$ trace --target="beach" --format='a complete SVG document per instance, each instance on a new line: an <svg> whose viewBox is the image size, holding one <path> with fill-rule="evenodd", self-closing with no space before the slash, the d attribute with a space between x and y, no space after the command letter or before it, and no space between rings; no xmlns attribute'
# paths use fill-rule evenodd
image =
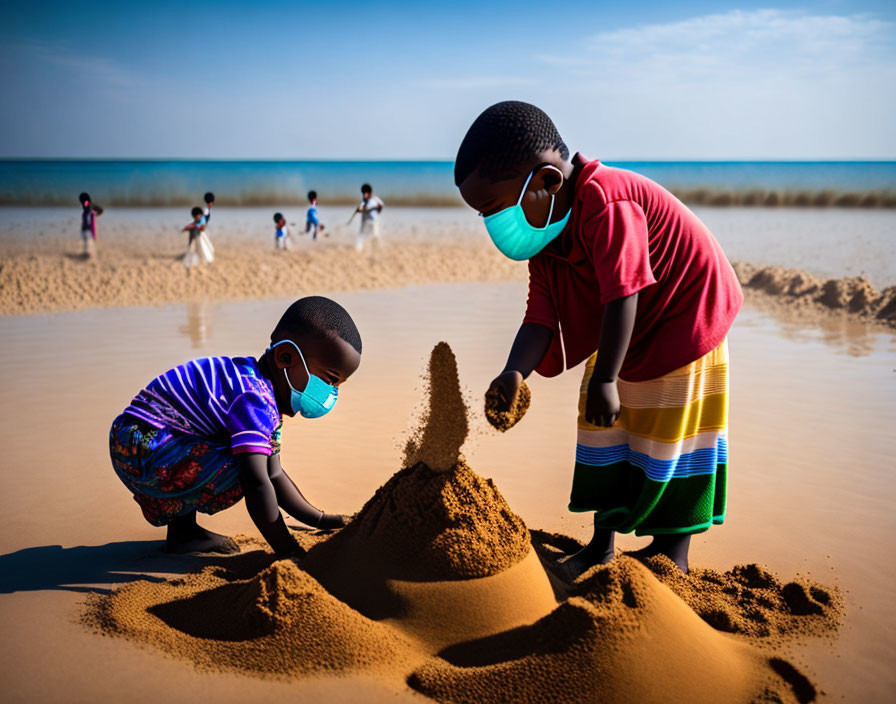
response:
<svg viewBox="0 0 896 704"><path fill-rule="evenodd" d="M104 306L158 305L182 301L233 301L283 297L322 291L346 291L434 283L526 280L526 264L507 260L491 245L476 214L460 208L393 208L386 212L383 243L371 241L363 254L354 252L356 224L344 224L350 212L333 207L320 209L329 235L314 242L305 234L300 212L286 210L294 251L274 251L269 208L216 208L208 230L216 248L215 263L187 273L181 260L187 243L180 209L116 209L100 217L96 259L84 260L77 234L77 214L68 209L0 208L0 315L69 311ZM891 327L896 325L896 264L891 254L896 220L889 210L726 208L695 208L710 227L733 262L743 287L768 298L762 305L796 310L803 316L859 319Z"/></svg>
<svg viewBox="0 0 896 704"><path fill-rule="evenodd" d="M195 662L167 656L154 647L98 635L80 623L87 597L146 576L154 580L202 568L203 559L176 559L159 552L161 531L146 524L109 465L106 437L111 420L153 375L187 358L216 354L261 354L270 329L288 300L187 303L12 316L1 319L6 363L3 439L8 450L2 500L6 524L1 546L4 581L0 603L8 640L17 644L4 661L2 678L12 699L60 699L74 688L85 701L127 695L135 701L185 700L197 686L224 701L248 698L353 701L361 690L368 701L425 700L401 678L366 672L281 679L197 670ZM846 610L838 636L798 640L786 646L787 657L833 700L884 702L896 684L889 664L896 645L889 598L894 568L884 557L894 530L887 473L894 450L893 359L896 343L888 330L843 317L810 321L748 304L732 331L732 468L726 524L694 538L691 565L729 571L736 564L760 563L786 580L802 574L843 592ZM474 470L495 481L508 503L530 528L587 539L589 519L566 511L574 448L575 403L580 371L572 370L555 380L531 378L532 406L518 427L499 435L485 423L477 400L502 363L522 310L526 284L519 278L505 282L408 286L331 294L351 311L366 342L362 368L343 390L338 411L322 421L294 421L285 425L283 463L309 499L331 511L354 514L401 464L404 445L426 400L420 377L434 343L448 339L457 357L460 380L474 413L463 453ZM239 506L204 520L210 529L231 534L256 535L247 513ZM635 548L645 541L621 535L620 548Z"/></svg>

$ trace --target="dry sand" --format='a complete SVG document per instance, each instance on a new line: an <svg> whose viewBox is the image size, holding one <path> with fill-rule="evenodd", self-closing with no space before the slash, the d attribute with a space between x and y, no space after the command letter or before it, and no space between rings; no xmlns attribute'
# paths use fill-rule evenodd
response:
<svg viewBox="0 0 896 704"><path fill-rule="evenodd" d="M532 549L528 531L492 483L477 476L459 457L469 427L453 354L445 342L437 344L429 361L429 407L407 458L412 462L383 485L346 528L316 544L298 565L289 559L264 565L265 554L249 553L180 579L157 582L139 581L90 600L85 622L103 634L133 638L202 667L278 678L356 672L408 681L409 686L440 702L707 702L811 702L818 696L816 686L783 656L714 629L710 612L697 613L642 565L627 557L589 570L572 584L551 583ZM763 613L784 624L810 617L823 632L837 628L840 602L819 585L800 585L802 599L791 598L795 582L776 590L777 578L753 566L735 570L743 586L764 590L757 599L727 597L724 587L703 598L728 615L727 625ZM678 594L699 594L708 575L671 575L661 564L656 572L677 586ZM444 463L447 450L454 452L454 466L431 469L418 459L427 456ZM571 540L555 537L553 547Z"/></svg>
<svg viewBox="0 0 896 704"><path fill-rule="evenodd" d="M77 243L67 240L27 238L15 228L0 252L0 315L70 311L96 307L150 305L187 301L230 301L287 297L317 292L391 288L423 283L482 282L526 279L526 264L507 260L483 237L473 237L463 223L458 224L455 238L450 236L453 225L445 222L422 234L415 226L395 233L384 243L362 254L355 253L349 229L338 227L336 235L313 246L305 237L294 252L275 252L230 236L220 238L214 264L187 271L181 262L180 237L125 227L117 239L102 242L96 259L83 259ZM877 290L864 277L822 278L798 269L780 266L757 267L744 261L733 264L743 286L764 295L774 305L812 316L845 316L896 328L896 285Z"/></svg>

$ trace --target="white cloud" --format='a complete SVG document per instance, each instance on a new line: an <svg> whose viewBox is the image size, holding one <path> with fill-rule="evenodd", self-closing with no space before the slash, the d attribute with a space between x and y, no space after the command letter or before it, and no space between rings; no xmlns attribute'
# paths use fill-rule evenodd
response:
<svg viewBox="0 0 896 704"><path fill-rule="evenodd" d="M137 77L123 66L106 58L74 51L66 45L36 40L17 42L7 46L7 51L20 63L27 66L44 65L60 70L70 78L88 82L95 87L106 87L116 89L132 86Z"/></svg>
<svg viewBox="0 0 896 704"><path fill-rule="evenodd" d="M896 152L894 130L883 126L896 120L896 92L886 86L896 85L896 25L867 15L837 16L768 9L712 14L664 24L645 24L582 37L572 52L537 56L546 70L558 77L567 75L586 119L567 111L568 123L579 136L587 133L590 124L600 127L607 141L599 147L613 153L623 144L625 156L648 156L658 158L737 158L892 157Z"/></svg>
<svg viewBox="0 0 896 704"><path fill-rule="evenodd" d="M580 75L590 75L610 79L621 75L655 81L657 76L680 79L693 77L730 79L737 76L766 74L770 71L818 76L880 66L892 67L896 61L896 35L893 24L866 15L846 16L820 16L799 12L766 9L707 15L671 23L636 26L598 34L584 39L575 55L539 55L539 59L548 64L571 68Z"/></svg>

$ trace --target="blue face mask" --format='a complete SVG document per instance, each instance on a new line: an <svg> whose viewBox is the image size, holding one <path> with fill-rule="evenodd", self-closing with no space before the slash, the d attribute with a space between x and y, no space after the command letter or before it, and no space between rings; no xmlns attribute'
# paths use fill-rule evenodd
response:
<svg viewBox="0 0 896 704"><path fill-rule="evenodd" d="M306 418L317 418L323 416L331 410L337 400L338 390L335 386L328 384L317 376L310 373L301 351L297 345L291 340L286 339L276 343L268 348L268 352L280 344L287 343L292 344L296 349L308 375L308 381L304 390L299 392L292 385L285 367L283 371L291 391L290 404L292 411L301 415Z"/></svg>
<svg viewBox="0 0 896 704"><path fill-rule="evenodd" d="M483 221L492 240L499 250L508 258L519 261L529 259L537 254L563 231L571 215L571 210L559 221L551 223L555 196L551 195L550 207L546 225L541 228L532 227L527 220L521 203L534 171L528 176L516 205L511 206L491 215L484 217Z"/></svg>

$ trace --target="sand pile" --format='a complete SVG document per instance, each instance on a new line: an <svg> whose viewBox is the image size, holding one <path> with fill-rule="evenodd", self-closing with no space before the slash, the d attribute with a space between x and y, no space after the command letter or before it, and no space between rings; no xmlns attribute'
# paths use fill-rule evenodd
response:
<svg viewBox="0 0 896 704"><path fill-rule="evenodd" d="M725 572L693 567L688 575L683 575L669 559L658 555L644 561L647 567L702 618L717 630L755 637L776 639L799 636L831 635L838 629L843 609L842 595L836 590L806 578L785 582L757 564L739 565Z"/></svg>
<svg viewBox="0 0 896 704"><path fill-rule="evenodd" d="M896 286L889 287L879 292L863 277L851 277L835 279L822 279L806 272L790 268L775 266L759 268L743 262L734 262L733 266L742 286L779 298L785 305L825 311L837 311L854 315L869 321L877 322L896 327Z"/></svg>
<svg viewBox="0 0 896 704"><path fill-rule="evenodd" d="M459 453L469 431L468 411L461 392L454 353L444 341L433 348L426 376L427 405L405 448L404 467L376 492L355 518L344 530L311 550L302 565L332 593L370 618L393 620L435 649L456 637L474 633L493 632L536 620L556 606L549 581L532 550L529 533L522 519L513 512L491 480L483 479L468 467ZM477 580L480 587L459 601L457 581ZM494 610L494 600L505 600L506 606ZM504 579L489 579L510 571Z"/></svg>
<svg viewBox="0 0 896 704"><path fill-rule="evenodd" d="M429 399L423 422L408 444L407 465L382 486L347 527L332 536L296 533L308 555L300 562L276 561L262 549L216 559L201 572L162 582L136 582L90 600L85 621L100 632L145 642L204 668L283 678L361 671L444 702L563 702L809 702L817 696L815 686L789 663L741 634L761 635L756 614L763 615L769 633L818 634L837 606L837 597L817 584L783 583L765 572L740 567L725 575L704 570L678 577L659 562L654 568L667 587L643 565L625 556L587 572L572 584L551 584L542 565L579 547L573 539L535 532L536 555L528 530L491 482L476 475L459 456L469 426L453 353L444 342L433 350L429 366ZM815 619L816 627L797 629L787 619ZM260 541L243 539L244 546L260 546ZM727 622L711 614L730 613Z"/></svg>
<svg viewBox="0 0 896 704"><path fill-rule="evenodd" d="M480 578L498 573L521 561L531 549L528 530L520 517L513 512L492 482L477 475L462 460L460 451L468 432L467 408L462 396L454 354L447 343L441 341L432 351L428 366L427 383L428 406L405 448L404 468L379 489L350 524L337 535L312 550L306 562L308 571L330 572L333 564L345 561L354 564L374 562L377 573L388 578L415 581L430 581Z"/></svg>
<svg viewBox="0 0 896 704"><path fill-rule="evenodd" d="M370 621L331 595L315 580L289 560L270 563L268 567L247 579L234 579L234 571L209 568L180 580L133 583L106 596L94 596L88 604L85 622L102 633L120 635L158 647L172 656L193 662L200 669L224 671L233 670L270 677L302 676L347 671L390 671L407 666L414 658L414 644L390 627ZM258 550L249 557L264 555ZM234 557L236 563L247 555Z"/></svg>
<svg viewBox="0 0 896 704"><path fill-rule="evenodd" d="M649 573L642 564L622 556L609 565L594 568L577 581L582 596L569 598L549 615L530 626L446 648L437 659L431 659L410 676L409 685L442 702L475 703L494 700L497 691L502 701L525 702L701 702L812 701L816 694L814 686L790 664L714 630Z"/></svg>
<svg viewBox="0 0 896 704"><path fill-rule="evenodd" d="M531 402L531 392L527 384L523 381L515 398L506 411L500 409L503 404L502 396L496 391L490 390L486 393L485 402L485 416L490 425L501 432L506 432L520 421L527 411Z"/></svg>
<svg viewBox="0 0 896 704"><path fill-rule="evenodd" d="M694 566L686 576L667 557L660 555L641 560L657 579L670 589L699 616L716 630L746 636L753 640L778 643L798 637L835 635L840 625L845 604L839 589L829 587L807 577L786 582L756 563L736 566L724 572ZM591 600L626 599L624 585L612 570L593 571L569 587L568 593ZM583 547L579 542L562 535L533 530L533 543L541 558L550 565Z"/></svg>

